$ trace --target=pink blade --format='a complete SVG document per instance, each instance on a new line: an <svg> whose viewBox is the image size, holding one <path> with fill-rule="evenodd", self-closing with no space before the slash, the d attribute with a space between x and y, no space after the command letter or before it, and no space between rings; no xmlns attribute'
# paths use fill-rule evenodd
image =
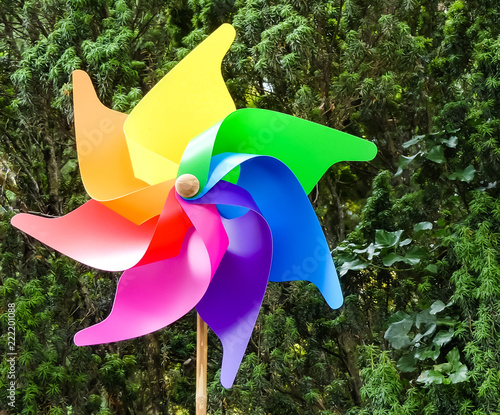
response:
<svg viewBox="0 0 500 415"><path fill-rule="evenodd" d="M114 304L110 315L102 322L81 331L75 337L75 344L80 345L100 344L137 337L165 327L184 315L194 307L204 295L213 276L228 246L228 237L215 206L211 205L193 206L181 203L194 226L189 228L178 256L149 264L132 268L124 272L119 282Z"/></svg>
<svg viewBox="0 0 500 415"><path fill-rule="evenodd" d="M134 268L125 271L119 281L115 301L110 315L102 322L78 332L75 336L74 341L79 346L106 343L129 339L147 334L167 326L189 312L199 301L205 293L211 280L210 263L209 255L201 237L192 227L187 233L179 255L173 258Z"/></svg>
<svg viewBox="0 0 500 415"><path fill-rule="evenodd" d="M211 275L213 277L229 245L229 239L226 232L215 204L200 205L186 202L183 198L176 193L177 199L180 205L184 210L193 225L203 240L207 248L210 257Z"/></svg>

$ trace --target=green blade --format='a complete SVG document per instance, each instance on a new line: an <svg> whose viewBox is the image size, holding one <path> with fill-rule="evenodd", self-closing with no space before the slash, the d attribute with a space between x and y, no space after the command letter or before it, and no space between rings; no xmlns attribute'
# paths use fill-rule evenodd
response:
<svg viewBox="0 0 500 415"><path fill-rule="evenodd" d="M273 156L285 163L294 172L307 194L311 191L322 176L331 165L341 161L369 161L375 157L377 150L375 144L363 139L303 119L272 111L257 109L242 109L232 113L220 122L192 140L188 145L183 155L179 169L178 175L189 173L195 175L200 183L200 191L204 188L208 175L211 156L227 152Z"/></svg>

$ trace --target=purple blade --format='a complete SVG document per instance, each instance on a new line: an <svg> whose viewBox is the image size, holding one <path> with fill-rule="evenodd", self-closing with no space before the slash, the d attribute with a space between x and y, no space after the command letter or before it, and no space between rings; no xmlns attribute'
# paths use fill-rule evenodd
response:
<svg viewBox="0 0 500 415"><path fill-rule="evenodd" d="M207 291L196 307L200 315L220 339L223 347L223 357L221 371L221 384L226 388L231 388L252 333L266 289L272 258L272 238L268 225L261 215L252 209L245 214L235 219L222 219L229 239L229 246ZM198 203L208 202L257 209L247 192L235 186L226 187L222 184L217 186L202 199L197 200Z"/></svg>

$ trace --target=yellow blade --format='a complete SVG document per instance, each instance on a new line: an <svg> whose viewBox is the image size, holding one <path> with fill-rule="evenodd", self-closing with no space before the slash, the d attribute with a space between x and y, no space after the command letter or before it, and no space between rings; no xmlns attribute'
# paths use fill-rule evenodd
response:
<svg viewBox="0 0 500 415"><path fill-rule="evenodd" d="M221 63L235 36L234 28L228 24L224 24L196 48L162 79L140 102L131 113L125 123L124 127L135 176L152 185L172 178L178 172L164 160L166 159L177 166L185 149L190 140L234 111L235 107L221 74Z"/></svg>

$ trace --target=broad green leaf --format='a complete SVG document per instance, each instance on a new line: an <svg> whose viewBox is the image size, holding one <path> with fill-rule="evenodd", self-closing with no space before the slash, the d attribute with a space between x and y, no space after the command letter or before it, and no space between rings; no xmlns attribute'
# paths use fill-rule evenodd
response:
<svg viewBox="0 0 500 415"><path fill-rule="evenodd" d="M441 348L438 346L435 345L431 346L423 346L418 349L415 353L415 357L420 360L431 359L431 360L435 360L439 357Z"/></svg>
<svg viewBox="0 0 500 415"><path fill-rule="evenodd" d="M448 139L445 139L439 140L448 147L451 148L456 148L458 137L457 136L453 136Z"/></svg>
<svg viewBox="0 0 500 415"><path fill-rule="evenodd" d="M433 343L438 346L442 346L448 343L453 337L454 331L451 327L449 330L440 330L435 336L433 340Z"/></svg>
<svg viewBox="0 0 500 415"><path fill-rule="evenodd" d="M380 251L377 251L376 248L375 244L371 243L366 247L361 249L354 249L353 252L358 254L367 253L368 255L368 260L371 260L372 258L380 253Z"/></svg>
<svg viewBox="0 0 500 415"><path fill-rule="evenodd" d="M446 308L446 306L441 300L437 300L431 305L430 310L430 314L434 315Z"/></svg>
<svg viewBox="0 0 500 415"><path fill-rule="evenodd" d="M75 159L71 159L61 168L60 172L63 179L65 183L69 183L74 176L77 168L77 160Z"/></svg>
<svg viewBox="0 0 500 415"><path fill-rule="evenodd" d="M391 252L383 257L382 260L384 266L388 267L392 266L395 262L399 262L403 261L404 258L401 256L393 252Z"/></svg>
<svg viewBox="0 0 500 415"><path fill-rule="evenodd" d="M411 343L413 345L417 345L415 346L419 347L418 342L425 336L421 333L417 333L413 339Z"/></svg>
<svg viewBox="0 0 500 415"><path fill-rule="evenodd" d="M341 276L345 275L348 271L361 270L366 268L370 265L369 263L359 259L355 259L355 260L348 262L344 262L341 267L340 270L340 274Z"/></svg>
<svg viewBox="0 0 500 415"><path fill-rule="evenodd" d="M454 384L466 381L467 379L468 367L464 364L463 364L458 367L456 371L450 374L449 377L450 381Z"/></svg>
<svg viewBox="0 0 500 415"><path fill-rule="evenodd" d="M457 347L455 347L445 356L448 361L452 366L454 370L458 369L462 363L460 361L460 355L459 351Z"/></svg>
<svg viewBox="0 0 500 415"><path fill-rule="evenodd" d="M367 246L366 248L360 249L354 249L353 251L354 253L359 254L366 253L367 251Z"/></svg>
<svg viewBox="0 0 500 415"><path fill-rule="evenodd" d="M412 145L418 144L420 142L425 138L425 135L418 135L407 141L402 144L403 148L407 148L411 146Z"/></svg>
<svg viewBox="0 0 500 415"><path fill-rule="evenodd" d="M380 252L381 251L377 251L376 248L375 244L371 243L370 244L367 248L368 258L369 262L370 261L372 260L373 256L377 256Z"/></svg>
<svg viewBox="0 0 500 415"><path fill-rule="evenodd" d="M434 331L436 327L436 323L437 319L435 315L431 315L429 311L430 310L424 310L417 315L416 320L416 326L419 330L421 326L429 326L425 335L429 334L431 333L426 333L430 330L428 329L434 327Z"/></svg>
<svg viewBox="0 0 500 415"><path fill-rule="evenodd" d="M410 353L403 356L398 360L397 364L397 368L402 372L412 372L416 370L416 364L417 360L415 358L414 353Z"/></svg>
<svg viewBox="0 0 500 415"><path fill-rule="evenodd" d="M445 160L443 147L441 145L437 145L430 150L426 157L426 158L439 164L443 163Z"/></svg>
<svg viewBox="0 0 500 415"><path fill-rule="evenodd" d="M427 251L421 248L417 247L412 247L407 253L404 258L404 262L410 264L410 265L414 265L420 262L421 259L424 259L428 257Z"/></svg>
<svg viewBox="0 0 500 415"><path fill-rule="evenodd" d="M16 194L10 190L8 189L6 189L5 192L6 197L9 202L12 203L16 202L17 198Z"/></svg>
<svg viewBox="0 0 500 415"><path fill-rule="evenodd" d="M452 180L456 180L463 181L468 183L472 181L474 178L475 172L476 172L475 168L471 165L470 165L463 170L458 170L455 172L448 175L448 179Z"/></svg>
<svg viewBox="0 0 500 415"><path fill-rule="evenodd" d="M453 327L458 326L456 325L460 323L449 316L446 316L446 317L438 319L437 319L436 323L439 325L443 325L449 327ZM449 305L448 303L447 307Z"/></svg>
<svg viewBox="0 0 500 415"><path fill-rule="evenodd" d="M452 369L452 367L450 363L441 363L443 364L435 365L433 366L434 370L441 372L439 373L448 374Z"/></svg>
<svg viewBox="0 0 500 415"><path fill-rule="evenodd" d="M430 230L433 228L433 224L430 222L424 221L426 222L420 222L414 225L414 231L417 232L425 230Z"/></svg>
<svg viewBox="0 0 500 415"><path fill-rule="evenodd" d="M404 239L404 240L400 242L399 246L404 246L408 245L413 241L411 240L413 239L408 238Z"/></svg>
<svg viewBox="0 0 500 415"><path fill-rule="evenodd" d="M396 349L401 349L406 347L410 345L410 339L408 335L410 330L413 325L413 318L408 317L400 321L391 324L385 333L384 338L390 342L392 347Z"/></svg>
<svg viewBox="0 0 500 415"><path fill-rule="evenodd" d="M430 264L423 270L426 270L434 274L437 273L438 269L436 265L434 264Z"/></svg>
<svg viewBox="0 0 500 415"><path fill-rule="evenodd" d="M442 384L444 379L444 375L439 372L435 370L424 370L416 381L424 383L427 386L431 384Z"/></svg>
<svg viewBox="0 0 500 415"><path fill-rule="evenodd" d="M386 230L377 229L375 236L375 243L383 248L387 248L397 246L400 239L403 231L399 230L394 232L384 231Z"/></svg>
<svg viewBox="0 0 500 415"><path fill-rule="evenodd" d="M412 156L400 156L398 162L398 169L394 176L396 177L400 175L403 171L415 158L421 154L423 152L419 152Z"/></svg>
<svg viewBox="0 0 500 415"><path fill-rule="evenodd" d="M356 256L352 254L346 252L342 252L342 250L338 255L337 257L339 262L343 262L342 263L354 261L356 258ZM335 250L338 252L339 250L340 249Z"/></svg>
<svg viewBox="0 0 500 415"><path fill-rule="evenodd" d="M388 320L389 324L390 324L401 321L405 319L407 319L412 318L407 313L401 310L399 310L399 311L391 315Z"/></svg>
<svg viewBox="0 0 500 415"><path fill-rule="evenodd" d="M427 250L417 246L414 246L407 252L406 257L415 258L424 259L428 257L428 252Z"/></svg>

